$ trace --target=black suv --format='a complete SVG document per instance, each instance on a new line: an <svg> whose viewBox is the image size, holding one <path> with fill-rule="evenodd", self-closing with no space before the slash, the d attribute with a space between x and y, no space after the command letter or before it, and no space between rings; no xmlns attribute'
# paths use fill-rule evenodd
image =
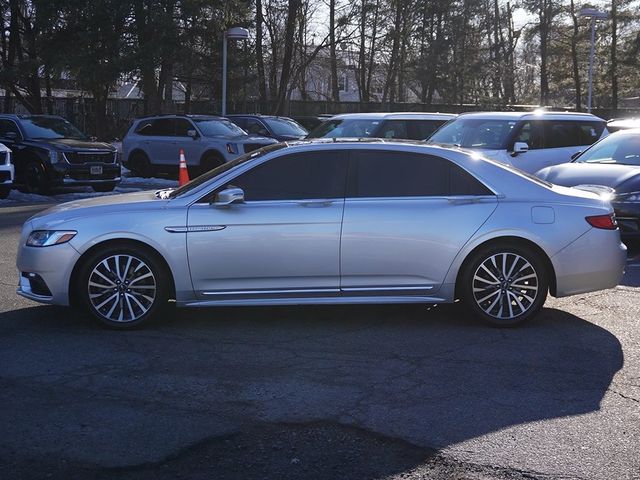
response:
<svg viewBox="0 0 640 480"><path fill-rule="evenodd" d="M91 186L96 192L105 192L113 190L121 177L120 162L115 148L111 144L93 141L65 119L59 116L39 115L0 115L0 142L12 150L12 161L15 167L15 185L18 189L31 193L48 194L53 187L66 186Z"/></svg>
<svg viewBox="0 0 640 480"><path fill-rule="evenodd" d="M275 139L279 141L285 141L302 139L308 134L307 130L294 120L287 117L262 115L258 114L234 114L232 115L226 115L228 119L250 134L254 134Z"/></svg>

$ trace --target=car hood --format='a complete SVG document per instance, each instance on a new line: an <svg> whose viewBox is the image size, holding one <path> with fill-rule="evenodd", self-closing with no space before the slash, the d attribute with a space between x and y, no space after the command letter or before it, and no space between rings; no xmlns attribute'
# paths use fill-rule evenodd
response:
<svg viewBox="0 0 640 480"><path fill-rule="evenodd" d="M67 202L60 204L38 213L29 219L32 224L33 229L50 229L75 219L106 214L125 214L134 210L163 208L169 200L160 200L155 195L155 191L145 191L125 194L101 196Z"/></svg>
<svg viewBox="0 0 640 480"><path fill-rule="evenodd" d="M640 167L636 166L611 164L579 163L568 163L549 167L543 169L536 173L539 178L558 185L568 186L585 185L603 185L615 189L617 193L622 193L626 191L637 190L640 185Z"/></svg>
<svg viewBox="0 0 640 480"><path fill-rule="evenodd" d="M88 150L115 151L115 147L108 143L85 140L69 139L29 139L25 142L36 145L45 145L62 150Z"/></svg>

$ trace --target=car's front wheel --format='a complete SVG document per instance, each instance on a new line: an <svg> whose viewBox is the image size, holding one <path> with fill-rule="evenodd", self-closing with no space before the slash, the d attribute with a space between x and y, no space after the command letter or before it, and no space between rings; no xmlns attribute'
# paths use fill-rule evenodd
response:
<svg viewBox="0 0 640 480"><path fill-rule="evenodd" d="M168 297L168 276L163 265L156 257L142 248L132 245L114 245L93 253L82 265L77 286L81 296L82 303L93 317L105 326L122 329L136 327L154 317L163 304L166 305Z"/></svg>
<svg viewBox="0 0 640 480"><path fill-rule="evenodd" d="M548 293L548 273L541 255L533 249L525 246L502 244L495 244L475 252L466 264L462 276L461 291L464 302L477 317L494 326L514 326L522 323L534 316L542 308Z"/></svg>

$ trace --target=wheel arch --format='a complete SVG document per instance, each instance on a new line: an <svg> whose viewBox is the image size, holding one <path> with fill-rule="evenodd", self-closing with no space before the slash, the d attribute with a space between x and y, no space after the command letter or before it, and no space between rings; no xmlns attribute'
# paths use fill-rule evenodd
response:
<svg viewBox="0 0 640 480"><path fill-rule="evenodd" d="M138 153L142 154L146 156L148 160L150 160L150 156L148 152L145 151L142 147L138 146L136 146L128 152L127 157L127 158L122 160L125 162L130 162L131 157Z"/></svg>
<svg viewBox="0 0 640 480"><path fill-rule="evenodd" d="M456 277L454 298L460 298L461 287L460 283L463 277L468 264L477 252L484 248L488 247L494 244L505 243L522 246L530 248L538 254L544 263L548 276L549 286L549 290L552 296L556 296L556 273L550 258L542 248L534 242L523 237L509 235L505 236L500 236L489 239L479 244L467 253L458 270Z"/></svg>
<svg viewBox="0 0 640 480"><path fill-rule="evenodd" d="M211 157L219 159L224 164L226 160L224 154L218 149L214 147L208 147L202 154L200 158L200 165L202 165L203 161L208 158Z"/></svg>
<svg viewBox="0 0 640 480"><path fill-rule="evenodd" d="M169 288L170 298L175 298L176 294L176 287L174 277L170 267L162 255L152 246L142 241L134 239L107 239L96 244L84 251L75 263L69 278L69 303L74 306L79 304L78 293L75 286L83 266L87 259L96 252L102 249L115 246L132 246L141 249L158 261L168 276L169 280L168 284Z"/></svg>

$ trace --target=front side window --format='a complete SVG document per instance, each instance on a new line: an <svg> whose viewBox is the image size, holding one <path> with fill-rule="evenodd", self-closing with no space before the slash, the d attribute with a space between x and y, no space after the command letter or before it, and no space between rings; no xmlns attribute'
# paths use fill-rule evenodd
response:
<svg viewBox="0 0 640 480"><path fill-rule="evenodd" d="M163 118L161 119L157 119L153 121L152 127L152 131L153 131L152 135L157 136L174 136L174 120L169 118Z"/></svg>
<svg viewBox="0 0 640 480"><path fill-rule="evenodd" d="M354 168L349 195L356 197L422 197L460 195L492 195L491 191L471 175L458 166L448 160L437 156L410 152L378 151L362 151L352 152Z"/></svg>
<svg viewBox="0 0 640 480"><path fill-rule="evenodd" d="M543 122L539 121L527 121L523 123L519 132L515 139L515 142L522 142L527 143L529 150L532 150L544 148L543 133Z"/></svg>
<svg viewBox="0 0 640 480"><path fill-rule="evenodd" d="M290 119L286 118L268 118L263 119L276 135L283 135L302 136L307 134L307 131L302 128L298 123Z"/></svg>
<svg viewBox="0 0 640 480"><path fill-rule="evenodd" d="M377 137L384 138L408 139L408 134L405 120L388 120L390 121L385 121L380 129L376 134Z"/></svg>
<svg viewBox="0 0 640 480"><path fill-rule="evenodd" d="M333 151L316 151L283 155L272 159L240 175L229 182L233 186L241 188L244 192L245 201L265 201L288 200L344 198L348 158L346 151Z"/></svg>
<svg viewBox="0 0 640 480"><path fill-rule="evenodd" d="M517 123L516 121L510 120L467 118L462 116L445 125L437 131L427 142L430 143L461 146L466 148L489 149L505 149L508 140Z"/></svg>
<svg viewBox="0 0 640 480"><path fill-rule="evenodd" d="M20 119L23 130L24 129L27 138L36 139L57 139L66 138L80 140L86 140L89 138L69 122L62 118L45 116L39 117L36 116L32 117L25 117Z"/></svg>
<svg viewBox="0 0 640 480"><path fill-rule="evenodd" d="M321 124L308 134L307 138L351 138L372 137L379 128L381 120L352 119L331 119Z"/></svg>
<svg viewBox="0 0 640 480"><path fill-rule="evenodd" d="M185 119L174 119L175 136L188 137L188 130L195 130L195 128L189 120Z"/></svg>

